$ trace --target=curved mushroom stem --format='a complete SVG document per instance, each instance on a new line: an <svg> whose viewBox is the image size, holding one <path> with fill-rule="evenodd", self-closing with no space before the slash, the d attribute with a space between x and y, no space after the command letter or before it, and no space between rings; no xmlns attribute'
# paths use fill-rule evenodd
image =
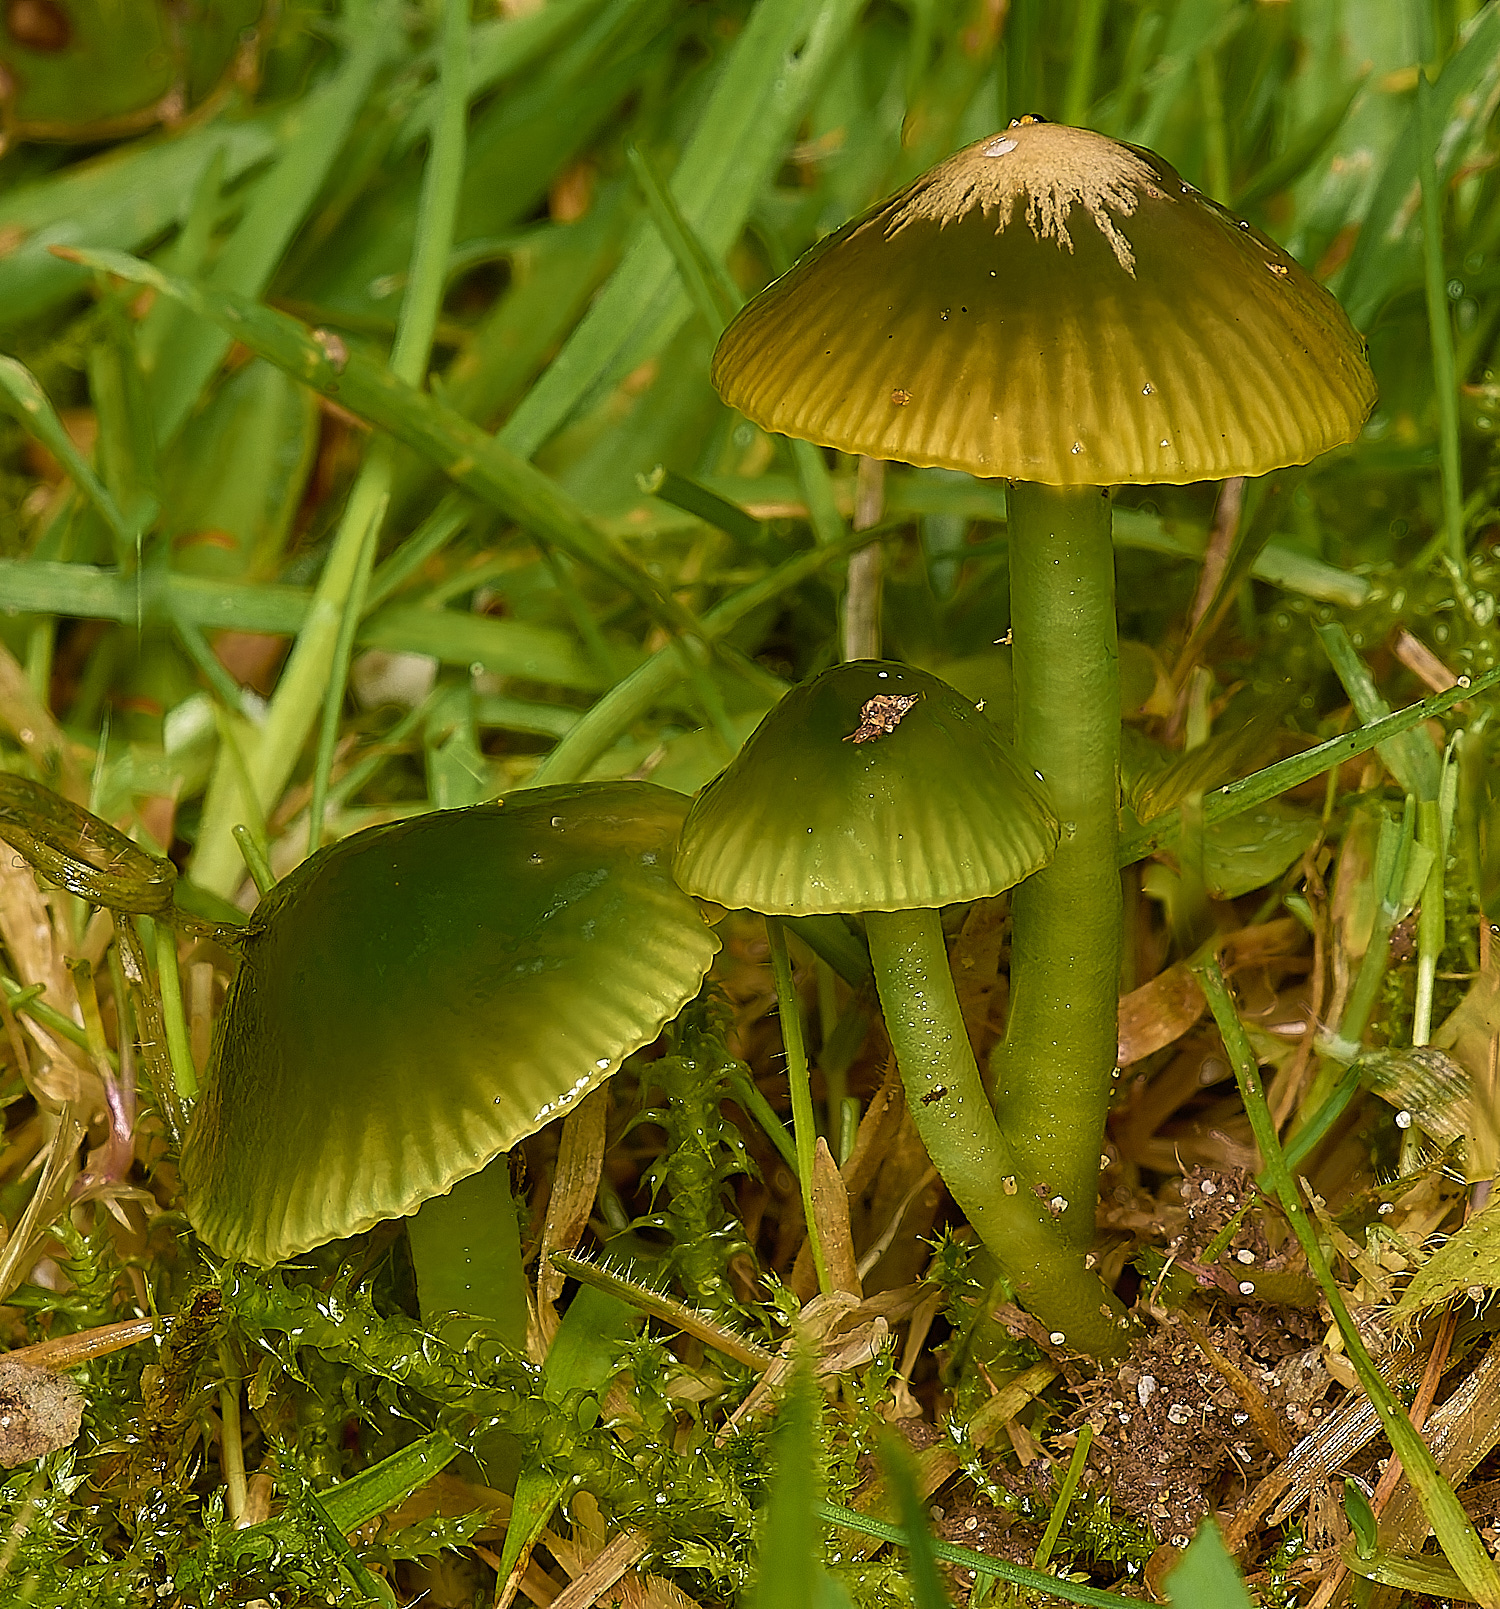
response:
<svg viewBox="0 0 1500 1609"><path fill-rule="evenodd" d="M1101 487L1056 488L1016 481L1008 490L1016 756L1021 765L1043 779L1063 832L1051 864L1018 885L1012 894L1011 1002L1006 1035L992 1062L997 1116L1029 1184L1068 1201L1062 1223L1074 1245L1086 1246L1093 1237L1099 1157L1117 1055L1122 903L1118 863L1120 724L1118 656L1109 493Z"/></svg>
<svg viewBox="0 0 1500 1609"><path fill-rule="evenodd" d="M940 1176L1031 1312L1071 1347L1100 1359L1116 1358L1126 1350L1129 1333L1121 1306L1066 1238L1050 1207L1018 1174L1012 1151L1000 1131L983 1086L958 1003L937 911L865 912L864 920L882 1009L916 1127Z"/></svg>

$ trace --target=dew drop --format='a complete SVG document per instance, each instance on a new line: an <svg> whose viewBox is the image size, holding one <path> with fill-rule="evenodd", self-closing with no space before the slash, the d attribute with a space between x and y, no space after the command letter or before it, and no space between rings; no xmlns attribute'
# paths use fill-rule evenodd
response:
<svg viewBox="0 0 1500 1609"><path fill-rule="evenodd" d="M1148 381L1142 388L1141 395L1148 396L1155 394L1155 387Z"/></svg>
<svg viewBox="0 0 1500 1609"><path fill-rule="evenodd" d="M1397 1111L1395 1118L1395 1122L1397 1127L1404 1130L1411 1128L1413 1121L1413 1117L1411 1112L1407 1110Z"/></svg>

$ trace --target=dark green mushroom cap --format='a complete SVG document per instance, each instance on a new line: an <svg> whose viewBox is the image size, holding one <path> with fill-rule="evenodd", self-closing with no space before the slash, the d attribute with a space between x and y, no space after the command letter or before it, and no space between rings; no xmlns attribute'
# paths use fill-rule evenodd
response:
<svg viewBox="0 0 1500 1609"><path fill-rule="evenodd" d="M264 899L252 918L181 1163L189 1215L204 1241L226 1257L266 1265L418 1208L573 1105L658 1032L698 991L719 941L671 876L672 849L688 806L686 798L642 782L541 787L502 804L434 814L356 834L308 860Z"/></svg>
<svg viewBox="0 0 1500 1609"><path fill-rule="evenodd" d="M1358 434L1376 392L1361 339L1333 298L1275 243L1187 184L1154 154L1092 132L1028 118L951 156L905 189L824 240L745 308L726 331L715 354L712 379L728 403L765 429L870 456L1062 486L1193 482L1300 464Z"/></svg>
<svg viewBox="0 0 1500 1609"><path fill-rule="evenodd" d="M684 889L722 905L780 915L928 909L987 896L1008 888L1049 861L1060 830L1036 784L1022 773L976 706L935 676L894 662L858 661L836 666L794 689L770 712L725 771L702 791L684 826L674 869Z"/></svg>

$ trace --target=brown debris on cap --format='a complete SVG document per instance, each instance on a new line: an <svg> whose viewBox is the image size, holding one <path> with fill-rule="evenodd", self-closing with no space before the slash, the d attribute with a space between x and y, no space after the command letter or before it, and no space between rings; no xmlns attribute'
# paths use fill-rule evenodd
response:
<svg viewBox="0 0 1500 1609"><path fill-rule="evenodd" d="M1333 298L1275 243L1185 183L1161 158L1087 130L1024 119L950 157L907 188L824 240L743 310L719 341L712 378L727 402L763 428L864 455L1057 485L1180 483L1258 473L1308 460L1356 436L1374 403L1375 389L1360 337Z"/></svg>

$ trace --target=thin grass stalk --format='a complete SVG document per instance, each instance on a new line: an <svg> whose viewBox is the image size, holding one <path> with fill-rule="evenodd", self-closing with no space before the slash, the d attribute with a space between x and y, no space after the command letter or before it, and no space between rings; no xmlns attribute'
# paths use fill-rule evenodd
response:
<svg viewBox="0 0 1500 1609"><path fill-rule="evenodd" d="M1439 420L1439 453L1445 533L1449 559L1461 588L1465 587L1468 558L1464 531L1458 401L1458 380L1444 266L1441 197L1436 165L1437 130L1434 125L1433 92L1424 68L1418 68L1416 90L1418 137L1418 164L1421 193L1424 276L1434 384Z"/></svg>
<svg viewBox="0 0 1500 1609"><path fill-rule="evenodd" d="M439 102L417 211L416 242L389 363L392 374L412 385L420 385L426 371L443 294L464 167L467 124L468 0L446 0L440 53ZM355 633L363 614L380 531L389 502L394 474L392 441L383 436L373 443L336 539L329 569L345 549L352 550L351 574L341 604L338 631L332 648L314 768L307 851L315 852L321 839L325 804ZM264 740L269 738L277 712L274 700ZM300 712L288 712L287 726L300 721ZM284 776L275 783L274 793L284 786Z"/></svg>
<svg viewBox="0 0 1500 1609"><path fill-rule="evenodd" d="M792 1107L798 1178L807 1235L820 1290L825 1296L833 1290L818 1227L813 1200L814 1154L817 1137L799 1003L794 984L784 930L780 922L768 915L766 923Z"/></svg>

